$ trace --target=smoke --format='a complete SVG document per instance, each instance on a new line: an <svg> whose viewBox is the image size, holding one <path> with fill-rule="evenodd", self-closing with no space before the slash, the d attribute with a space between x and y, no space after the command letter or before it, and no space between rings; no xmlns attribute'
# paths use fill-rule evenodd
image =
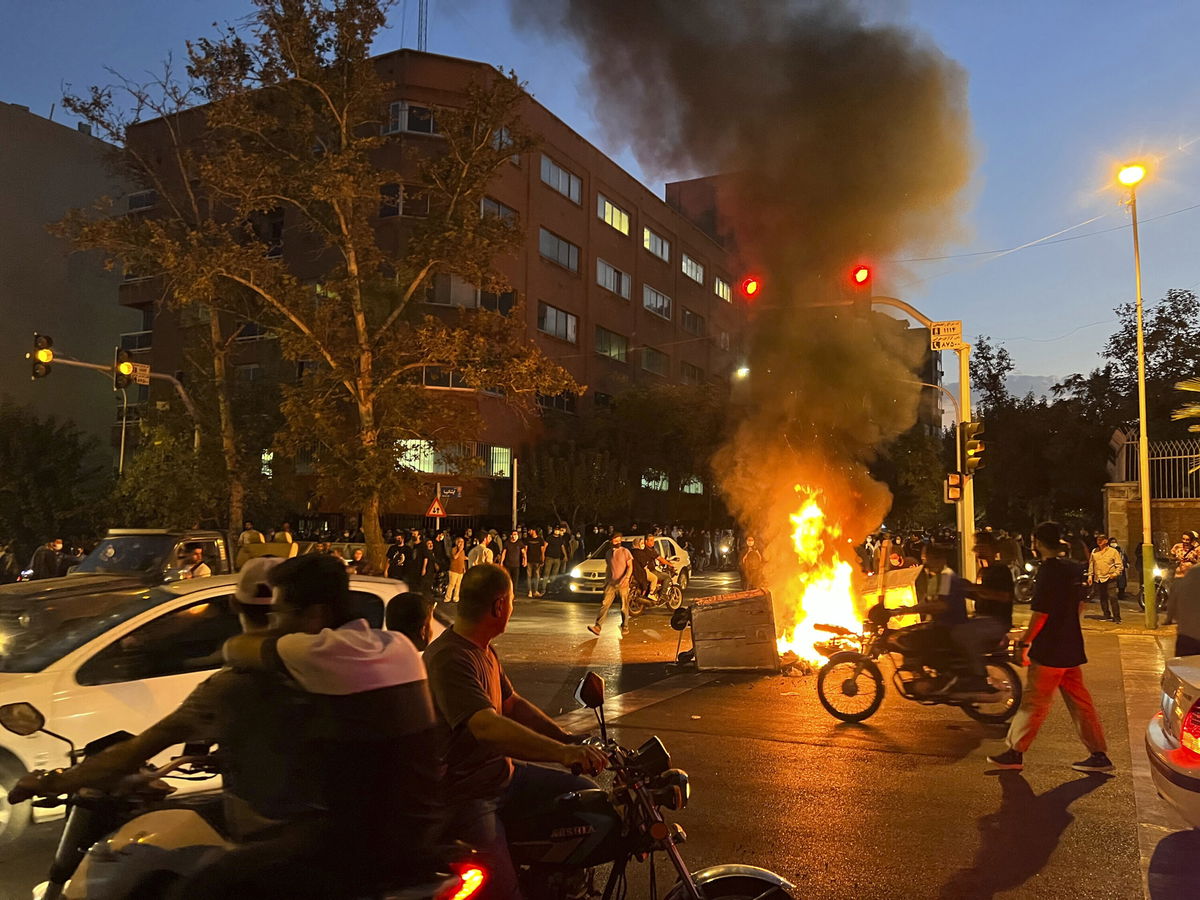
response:
<svg viewBox="0 0 1200 900"><path fill-rule="evenodd" d="M727 499L742 525L766 541L769 567L782 571L796 562L785 547L797 501L794 485L816 488L846 539L859 539L879 524L891 504L887 489L870 478L866 467L880 446L915 423L918 389L913 383L914 349L889 322L827 304L845 297L844 280L854 262L882 262L903 252L928 250L960 232L960 193L969 180L972 158L964 71L922 36L899 26L869 20L863 6L839 0L510 0L517 24L575 40L588 62L597 115L612 138L628 144L645 170L655 176L721 174L718 193L722 230L732 237L747 268L763 275L765 291L752 307L753 325L745 355L751 376L735 389L741 421L714 462ZM878 270L876 293L886 293L889 274Z"/></svg>

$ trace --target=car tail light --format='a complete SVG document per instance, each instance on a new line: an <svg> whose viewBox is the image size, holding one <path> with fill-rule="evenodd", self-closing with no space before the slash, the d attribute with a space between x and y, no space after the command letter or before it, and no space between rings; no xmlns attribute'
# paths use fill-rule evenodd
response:
<svg viewBox="0 0 1200 900"><path fill-rule="evenodd" d="M481 890L487 881L487 874L485 869L477 863L460 863L451 865L452 872L459 877L457 884L452 885L439 895L435 900L468 900L468 898L478 897Z"/></svg>
<svg viewBox="0 0 1200 900"><path fill-rule="evenodd" d="M1180 741L1182 746L1194 753L1200 755L1200 701L1196 701L1192 706L1183 719L1180 731Z"/></svg>

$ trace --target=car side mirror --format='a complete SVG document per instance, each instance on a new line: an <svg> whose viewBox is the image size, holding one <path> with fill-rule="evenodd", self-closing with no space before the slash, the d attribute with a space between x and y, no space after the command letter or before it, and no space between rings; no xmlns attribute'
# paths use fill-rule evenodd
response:
<svg viewBox="0 0 1200 900"><path fill-rule="evenodd" d="M602 677L593 672L588 672L580 682L574 697L581 706L591 709L597 709L602 708L604 701L605 683Z"/></svg>
<svg viewBox="0 0 1200 900"><path fill-rule="evenodd" d="M22 736L28 736L43 730L45 726L45 717L38 709L28 702L18 702L0 706L0 725L12 733Z"/></svg>

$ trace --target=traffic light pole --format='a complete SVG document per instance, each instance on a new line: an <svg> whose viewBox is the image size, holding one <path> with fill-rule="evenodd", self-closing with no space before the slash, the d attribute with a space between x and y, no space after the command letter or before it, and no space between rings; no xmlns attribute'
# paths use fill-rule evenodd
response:
<svg viewBox="0 0 1200 900"><path fill-rule="evenodd" d="M201 440L200 420L194 403L180 381L173 376L151 371L148 378L169 382L173 385L193 421L194 431L194 452L199 452ZM113 370L112 366L89 363L61 356L55 354L54 363L69 366L94 370L105 374L111 377Z"/></svg>

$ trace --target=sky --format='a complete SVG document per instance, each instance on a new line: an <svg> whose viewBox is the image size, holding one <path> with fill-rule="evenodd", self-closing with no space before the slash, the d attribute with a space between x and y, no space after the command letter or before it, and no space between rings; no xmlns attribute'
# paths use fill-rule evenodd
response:
<svg viewBox="0 0 1200 900"><path fill-rule="evenodd" d="M1200 33L1200 5L1189 0L1145 0L1136 4L1106 0L912 0L872 4L872 15L922 31L967 71L977 164L973 184L964 200L963 233L933 259L876 261L877 291L904 299L935 320L962 319L967 340L984 334L1007 347L1020 374L1060 377L1090 370L1115 323L1114 307L1135 297L1130 217L1111 181L1119 162L1135 158L1151 159L1153 171L1138 193L1145 299L1150 304L1171 288L1200 288L1200 81L1194 71L1195 36ZM213 23L236 22L252 9L247 0L0 0L0 100L26 105L36 112L73 125L60 103L64 84L77 91L112 81L108 67L135 78L157 69L169 54L182 61L186 39L213 33ZM648 179L617 135L605 133L592 114L584 64L576 48L515 31L503 0L430 0L429 51L480 60L515 70L537 100L660 193L667 173ZM399 0L376 49L381 52L416 46L416 0ZM953 359L943 361L953 380Z"/></svg>

